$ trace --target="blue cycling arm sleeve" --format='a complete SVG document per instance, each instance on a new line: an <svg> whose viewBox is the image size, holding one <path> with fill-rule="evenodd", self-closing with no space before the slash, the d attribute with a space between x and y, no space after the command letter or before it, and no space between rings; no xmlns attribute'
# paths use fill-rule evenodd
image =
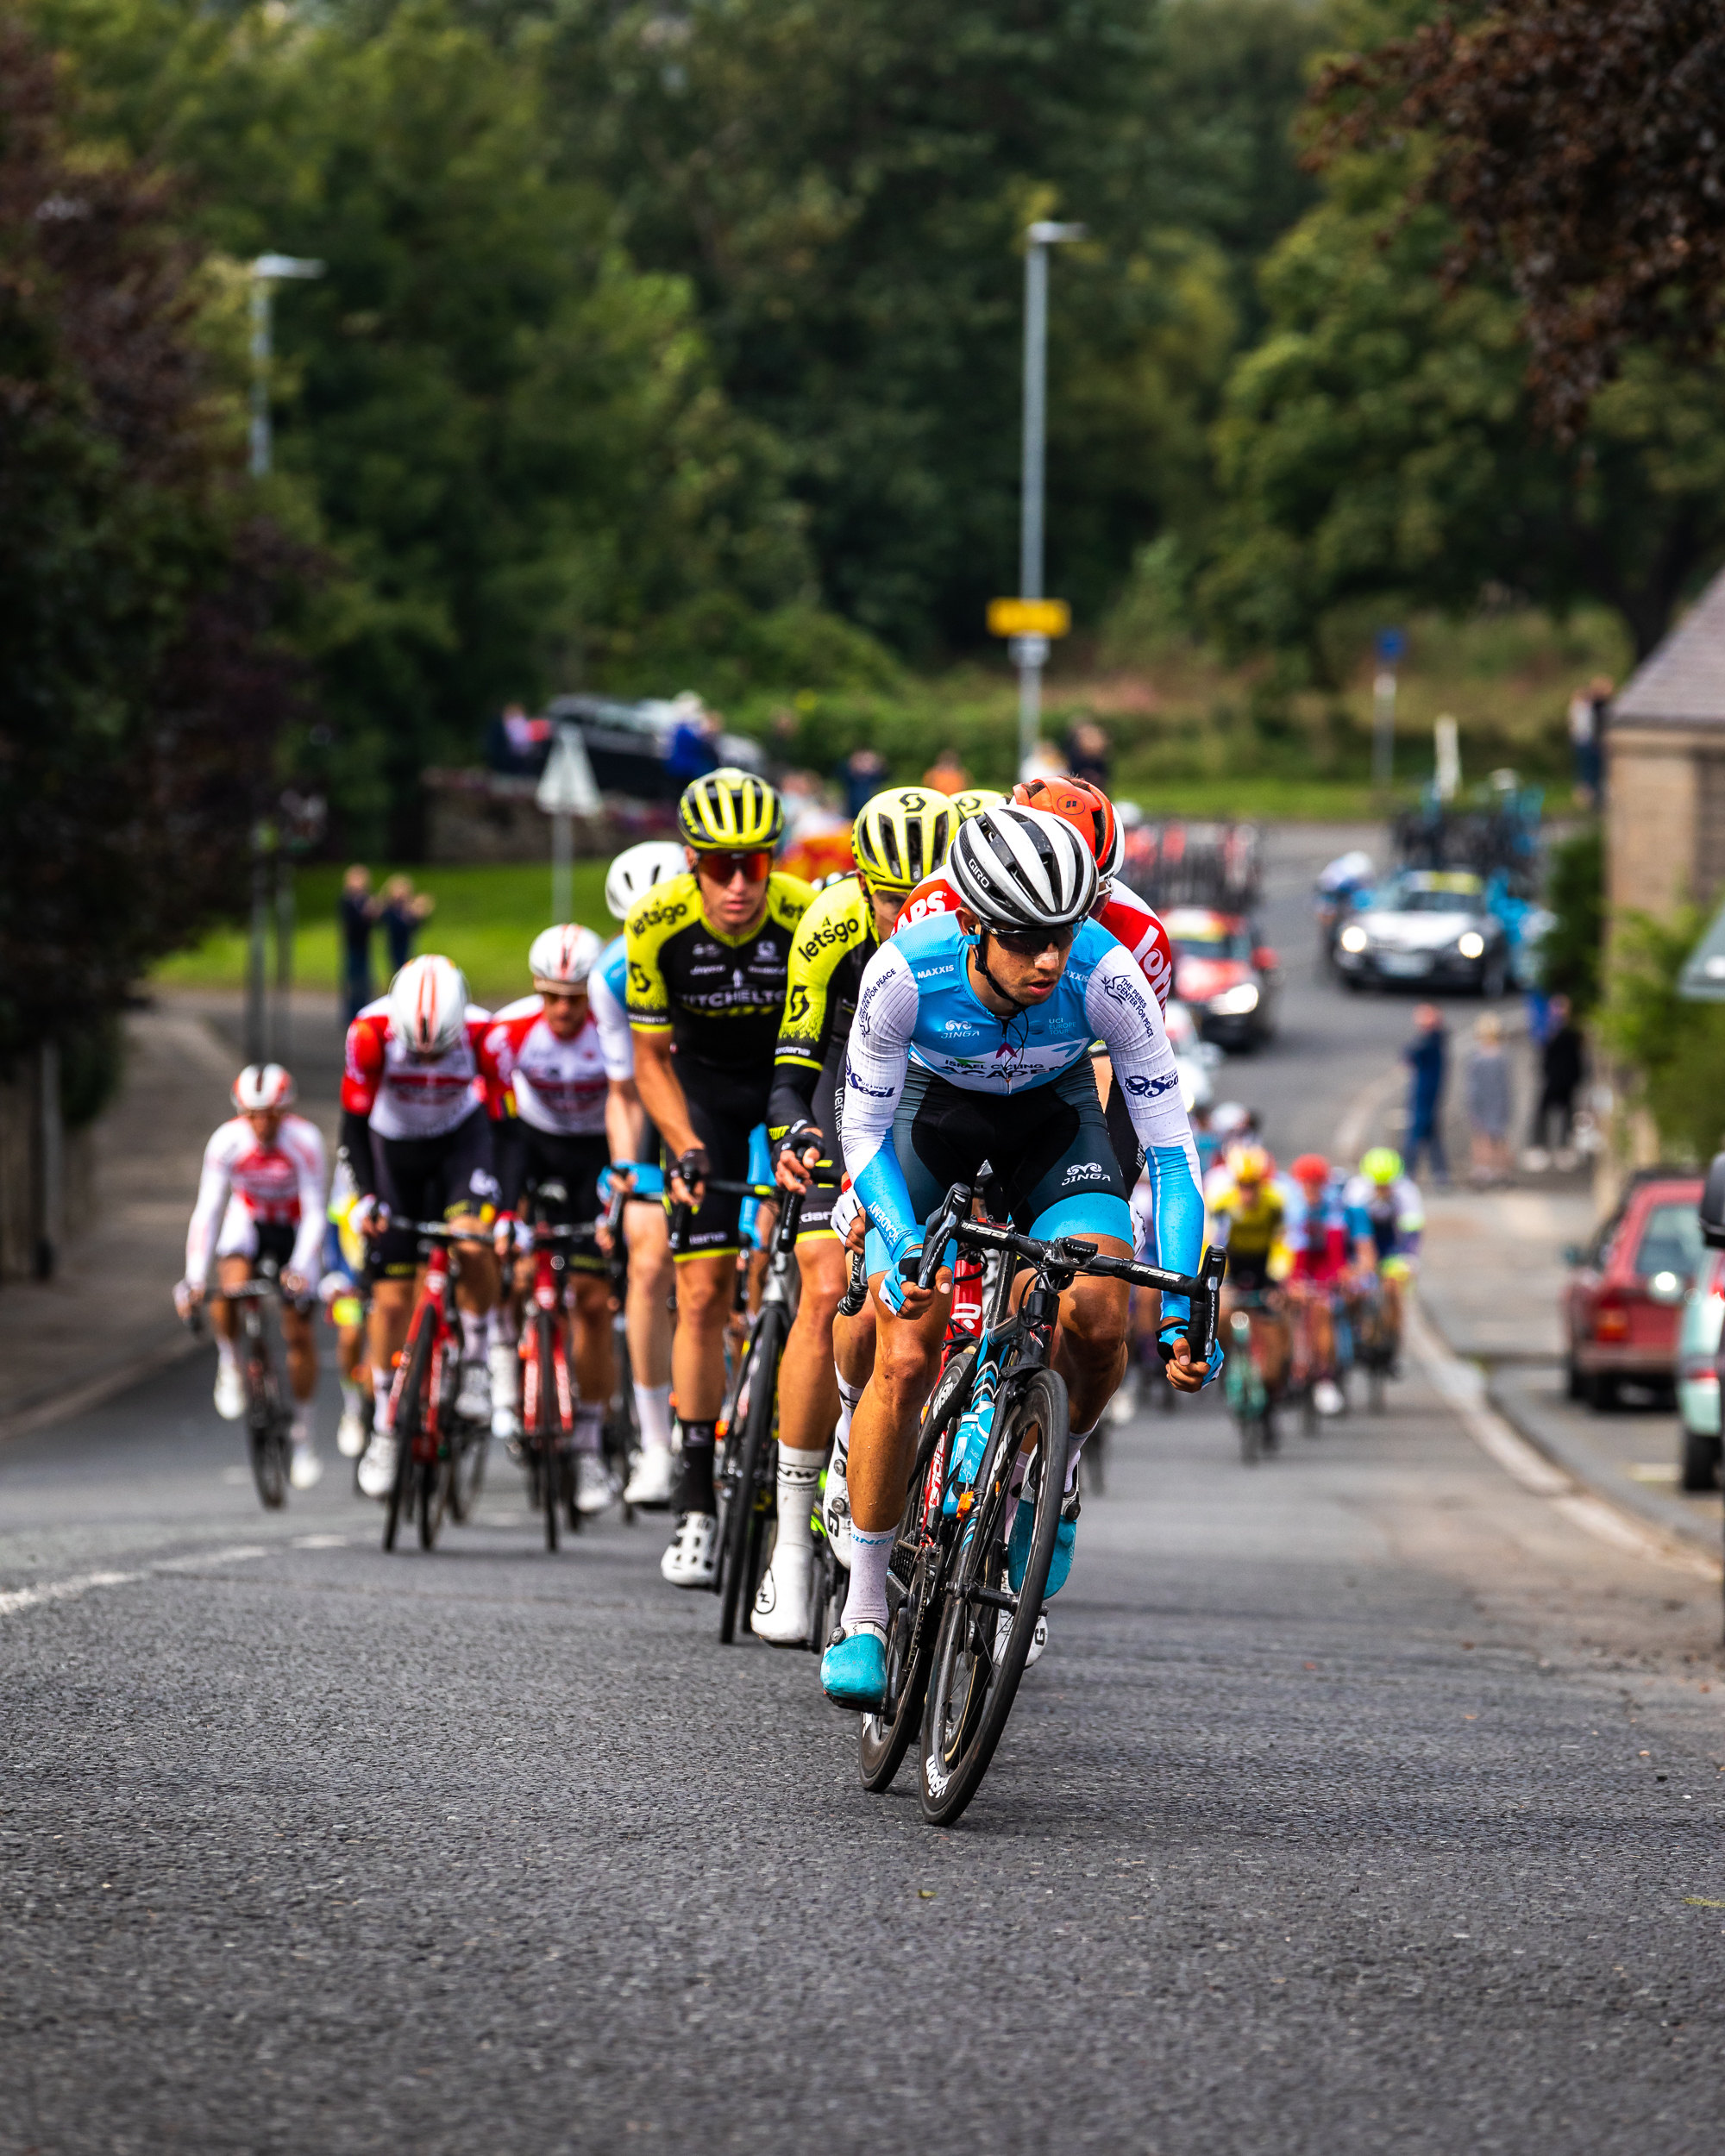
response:
<svg viewBox="0 0 1725 2156"><path fill-rule="evenodd" d="M1156 1145L1146 1151L1145 1172L1154 1194L1152 1227L1153 1254L1151 1262L1165 1269L1195 1275L1202 1258L1204 1217L1203 1200L1191 1164L1189 1148ZM1189 1321L1189 1298L1164 1294L1162 1300L1162 1323Z"/></svg>
<svg viewBox="0 0 1725 2156"><path fill-rule="evenodd" d="M919 1005L918 984L902 955L889 944L877 951L864 971L847 1048L844 1120L844 1155L856 1192L896 1258L917 1242L921 1233L892 1139L893 1120L907 1073L909 1049Z"/></svg>

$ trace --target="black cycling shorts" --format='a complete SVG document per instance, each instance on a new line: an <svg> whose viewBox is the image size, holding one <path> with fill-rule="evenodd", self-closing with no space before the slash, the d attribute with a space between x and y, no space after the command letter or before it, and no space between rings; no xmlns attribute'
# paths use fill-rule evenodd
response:
<svg viewBox="0 0 1725 2156"><path fill-rule="evenodd" d="M454 1131L430 1138L392 1138L372 1134L377 1195L388 1208L392 1225L372 1244L371 1277L391 1279L411 1278L421 1261L415 1223L476 1214L485 1219L495 1207L498 1197L491 1119L483 1107L476 1107Z"/></svg>
<svg viewBox="0 0 1725 2156"><path fill-rule="evenodd" d="M542 1219L556 1225L595 1224L602 1209L598 1193L599 1177L609 1163L608 1146L603 1135L548 1133L524 1122L518 1125L518 1142L521 1144L524 1171L521 1210L524 1219ZM592 1234L564 1247L573 1269L602 1271L605 1261ZM546 1184L561 1185L566 1195L548 1200L538 1194Z"/></svg>
<svg viewBox="0 0 1725 2156"><path fill-rule="evenodd" d="M738 1183L748 1178L750 1131L765 1122L772 1073L770 1062L760 1072L743 1075L707 1064L679 1052L674 1064L685 1096L690 1122L715 1177ZM711 1257L741 1250L741 1198L710 1192L703 1203L689 1215L685 1240L676 1257ZM676 1163L667 1150L662 1156L667 1175L666 1205L670 1207L668 1176Z"/></svg>
<svg viewBox="0 0 1725 2156"><path fill-rule="evenodd" d="M1015 1227L1040 1236L1110 1234L1132 1247L1133 1234L1126 1199L1089 1062L1086 1059L1047 1083L1009 1097L967 1090L913 1064L895 1116L892 1138L916 1218L926 1222L955 1181L975 1186L983 1163L991 1165L990 1209L1002 1206ZM872 1229L867 1261L871 1275L885 1266L885 1245Z"/></svg>
<svg viewBox="0 0 1725 2156"><path fill-rule="evenodd" d="M1270 1251L1236 1251L1231 1248L1227 1250L1226 1280L1228 1287L1244 1293L1261 1292L1270 1284L1269 1272Z"/></svg>

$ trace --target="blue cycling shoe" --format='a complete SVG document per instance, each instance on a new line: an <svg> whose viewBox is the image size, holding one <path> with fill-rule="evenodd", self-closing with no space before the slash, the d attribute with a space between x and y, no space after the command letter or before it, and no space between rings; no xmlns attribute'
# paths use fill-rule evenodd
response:
<svg viewBox="0 0 1725 2156"><path fill-rule="evenodd" d="M820 1675L823 1689L830 1702L843 1709L875 1713L881 1711L885 1698L886 1665L884 1635L874 1626L864 1626L827 1646L821 1658Z"/></svg>
<svg viewBox="0 0 1725 2156"><path fill-rule="evenodd" d="M1044 1601L1053 1597L1065 1583L1071 1568L1079 1508L1079 1493L1076 1488L1063 1501L1043 1598ZM1014 1592L1020 1590L1028 1564L1034 1529L1034 1507L1028 1499L1020 1498L1008 1545L1008 1572L1010 1585Z"/></svg>

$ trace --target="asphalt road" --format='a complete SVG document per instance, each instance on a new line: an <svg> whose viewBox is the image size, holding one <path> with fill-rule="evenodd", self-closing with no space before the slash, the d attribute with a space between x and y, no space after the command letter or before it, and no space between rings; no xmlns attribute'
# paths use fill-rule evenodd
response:
<svg viewBox="0 0 1725 2156"><path fill-rule="evenodd" d="M656 1527L611 1521L547 1557L511 1470L496 1458L480 1520L430 1557L378 1551L378 1516L335 1472L281 1518L260 1514L200 1362L178 1366L102 1411L0 1451L0 2153L645 2149L1218 2152L1710 2151L1717 2145L1725 1929L1717 1584L1612 1550L1504 1476L1414 1377L1380 1420L1356 1416L1247 1471L1214 1403L1146 1413L1113 1439L1108 1495L1087 1501L1076 1570L982 1796L950 1833L924 1827L911 1784L870 1799L856 1781L853 1724L820 1702L811 1657L716 1645L712 1603L661 1586ZM1332 1036L1314 985L1291 996L1286 1043L1248 1066L1278 1146L1320 1141L1406 1026L1397 1006L1345 1003Z"/></svg>

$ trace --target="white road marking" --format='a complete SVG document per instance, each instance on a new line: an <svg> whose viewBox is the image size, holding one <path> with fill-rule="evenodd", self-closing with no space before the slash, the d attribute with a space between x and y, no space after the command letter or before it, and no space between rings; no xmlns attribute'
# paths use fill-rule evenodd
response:
<svg viewBox="0 0 1725 2156"><path fill-rule="evenodd" d="M0 1615L6 1615L50 1602L77 1598L91 1589L130 1583L145 1576L135 1572L97 1572L0 1593Z"/></svg>
<svg viewBox="0 0 1725 2156"><path fill-rule="evenodd" d="M263 1557L267 1552L262 1545L237 1545L212 1551L193 1552L179 1557L161 1561L148 1568L154 1572L187 1570L224 1564L242 1562Z"/></svg>
<svg viewBox="0 0 1725 2156"><path fill-rule="evenodd" d="M318 1550L347 1547L351 1539L341 1534L312 1534L293 1538L290 1546L303 1550Z"/></svg>

